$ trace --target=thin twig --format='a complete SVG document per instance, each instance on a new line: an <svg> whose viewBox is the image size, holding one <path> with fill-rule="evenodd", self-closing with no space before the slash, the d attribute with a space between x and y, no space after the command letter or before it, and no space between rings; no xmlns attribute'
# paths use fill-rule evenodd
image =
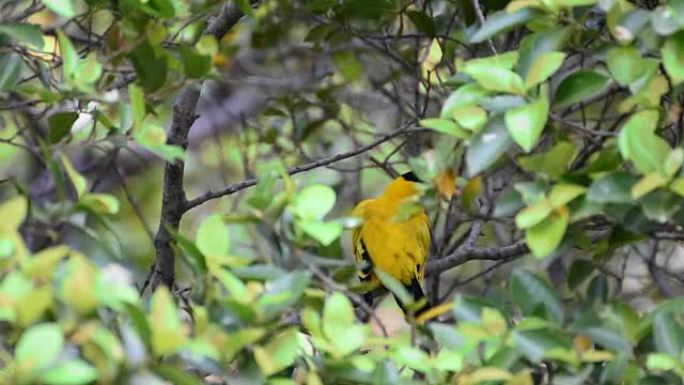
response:
<svg viewBox="0 0 684 385"><path fill-rule="evenodd" d="M287 175L293 175L331 164L360 154L368 151L398 136L410 134L423 131L423 129L413 128L407 125L384 135L369 144L354 150L344 153L322 158L318 160L302 165L293 167L287 170ZM252 178L229 185L221 189L213 191L209 191L196 198L189 200L185 206L186 211L196 207L210 200L233 194L246 188L252 187L258 183L258 178Z"/></svg>

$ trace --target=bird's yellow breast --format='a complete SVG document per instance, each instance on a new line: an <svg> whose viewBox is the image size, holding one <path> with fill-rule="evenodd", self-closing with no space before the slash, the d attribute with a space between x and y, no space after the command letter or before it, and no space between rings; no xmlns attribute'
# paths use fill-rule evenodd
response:
<svg viewBox="0 0 684 385"><path fill-rule="evenodd" d="M425 264L428 254L430 242L430 237L428 217L422 208L413 208L407 207L418 194L412 183L399 179L391 183L380 197L361 202L354 211L353 215L358 217L364 221L353 233L354 253L358 262L362 262L368 257L373 266L379 268L403 283L408 284L415 278L422 282ZM361 272L362 279L366 277L370 272Z"/></svg>

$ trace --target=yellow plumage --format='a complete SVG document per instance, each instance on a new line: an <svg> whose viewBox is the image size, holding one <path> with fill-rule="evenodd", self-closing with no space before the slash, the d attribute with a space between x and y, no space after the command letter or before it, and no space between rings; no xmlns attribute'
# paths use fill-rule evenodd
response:
<svg viewBox="0 0 684 385"><path fill-rule="evenodd" d="M355 208L352 215L363 220L362 224L353 230L352 237L354 255L358 263L366 262L368 266L358 273L363 281L377 281L371 269L376 267L400 281L417 301L425 297L421 286L430 245L430 234L428 217L423 209L410 205L417 200L419 193L416 184L400 176L391 182L379 197L362 201Z"/></svg>

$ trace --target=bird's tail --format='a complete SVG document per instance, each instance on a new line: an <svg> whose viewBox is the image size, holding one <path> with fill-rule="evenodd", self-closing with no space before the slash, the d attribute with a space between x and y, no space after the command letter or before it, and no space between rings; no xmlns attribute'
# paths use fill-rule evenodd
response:
<svg viewBox="0 0 684 385"><path fill-rule="evenodd" d="M413 278L413 279L409 285L405 285L405 287L409 293L413 296L414 302L417 303L423 301L423 305L418 309L414 312L414 316L418 318L425 312L432 307L429 300L425 294L417 278ZM406 314L408 314L408 310L402 302L395 296L397 302L404 312Z"/></svg>

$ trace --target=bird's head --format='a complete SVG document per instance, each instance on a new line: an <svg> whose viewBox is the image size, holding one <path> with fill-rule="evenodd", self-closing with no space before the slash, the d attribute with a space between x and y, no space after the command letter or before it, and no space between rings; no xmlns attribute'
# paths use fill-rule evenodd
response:
<svg viewBox="0 0 684 385"><path fill-rule="evenodd" d="M389 199L397 201L401 201L412 198L416 198L421 194L415 182L421 182L413 172L407 172L396 178L387 185L383 193L383 196Z"/></svg>

